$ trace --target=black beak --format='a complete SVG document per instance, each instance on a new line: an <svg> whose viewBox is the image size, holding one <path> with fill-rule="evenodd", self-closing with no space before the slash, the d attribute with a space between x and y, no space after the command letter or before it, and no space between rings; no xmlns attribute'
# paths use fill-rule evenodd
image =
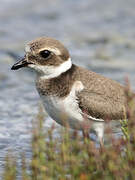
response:
<svg viewBox="0 0 135 180"><path fill-rule="evenodd" d="M23 59L15 63L11 68L11 70L15 70L19 69L23 67L27 67L28 64L33 64L28 62L27 62L25 58L25 56Z"/></svg>

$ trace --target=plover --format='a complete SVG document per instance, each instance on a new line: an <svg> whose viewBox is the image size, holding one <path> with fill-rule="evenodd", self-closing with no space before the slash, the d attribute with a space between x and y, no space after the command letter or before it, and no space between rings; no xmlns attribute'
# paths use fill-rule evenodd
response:
<svg viewBox="0 0 135 180"><path fill-rule="evenodd" d="M126 99L124 89L124 87L117 82L91 71L84 68L78 66L72 63L70 55L68 51L61 42L52 38L46 37L42 37L34 40L28 43L25 48L26 53L23 59L14 64L11 69L16 70L23 67L29 67L33 69L37 72L36 87L43 102L45 109L52 119L63 126L65 120L69 126L74 129L83 129L83 125L86 121L89 126L89 128L93 130L102 142L104 131L104 126L107 120L119 120L124 118L124 112Z"/></svg>

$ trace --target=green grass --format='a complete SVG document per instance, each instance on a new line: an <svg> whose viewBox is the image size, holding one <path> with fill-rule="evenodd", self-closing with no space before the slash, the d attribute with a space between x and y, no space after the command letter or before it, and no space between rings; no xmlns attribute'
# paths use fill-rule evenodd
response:
<svg viewBox="0 0 135 180"><path fill-rule="evenodd" d="M125 120L121 122L122 125L123 137L116 140L114 138L110 138L111 142L109 146L105 146L101 148L96 148L94 143L90 139L85 137L76 131L71 131L67 128L61 128L58 133L59 135L55 135L56 131L54 127L49 128L47 132L44 131L43 126L44 119L44 114L41 108L40 109L36 119L33 124L32 139L32 158L29 163L25 157L25 154L22 154L22 164L21 168L22 176L22 180L87 180L134 180L135 178L135 106L133 94L128 89L124 92L127 94L127 105L129 113L129 121ZM16 180L17 171L16 164L16 159L10 152L6 158L6 162L5 169L3 175L3 180Z"/></svg>

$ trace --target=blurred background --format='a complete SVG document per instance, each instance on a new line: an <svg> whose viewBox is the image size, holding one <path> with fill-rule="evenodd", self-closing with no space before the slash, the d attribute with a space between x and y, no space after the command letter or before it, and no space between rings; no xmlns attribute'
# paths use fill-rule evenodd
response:
<svg viewBox="0 0 135 180"><path fill-rule="evenodd" d="M31 132L31 122L34 118L38 110L38 105L40 101L34 84L34 73L26 69L22 69L14 72L10 70L11 67L17 59L24 55L24 45L29 41L40 36L48 36L53 37L61 41L69 49L73 62L77 64L88 68L118 81L123 84L126 76L129 77L132 87L135 90L135 19L135 0L61 0L18 0L0 0L0 93L0 172L2 171L5 159L4 158L8 150L11 149L19 156L19 152L25 151L26 157L30 158L31 154L30 146ZM45 127L48 127L52 121L48 118Z"/></svg>

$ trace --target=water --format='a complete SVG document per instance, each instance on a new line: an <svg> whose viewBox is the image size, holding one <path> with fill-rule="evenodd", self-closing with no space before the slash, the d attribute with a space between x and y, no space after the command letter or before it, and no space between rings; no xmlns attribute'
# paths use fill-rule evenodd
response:
<svg viewBox="0 0 135 180"><path fill-rule="evenodd" d="M0 8L0 93L0 172L2 172L4 162L4 158L9 149L13 149L18 154L23 151L25 151L27 157L30 158L30 148L31 126L31 122L37 113L38 109L38 105L40 101L34 85L34 73L24 69L14 72L10 70L10 68L16 60L23 56L24 44L30 40L40 36L50 36L62 41L69 50L73 60L77 64L83 66L123 83L125 76L129 76L133 89L135 89L135 37L135 10L135 0L119 0L115 1L111 0L103 0L99 2L98 0L73 1L59 0L52 1L48 0L31 0L27 1L7 0L0 0L1 5ZM45 126L47 127L51 121L49 118Z"/></svg>

